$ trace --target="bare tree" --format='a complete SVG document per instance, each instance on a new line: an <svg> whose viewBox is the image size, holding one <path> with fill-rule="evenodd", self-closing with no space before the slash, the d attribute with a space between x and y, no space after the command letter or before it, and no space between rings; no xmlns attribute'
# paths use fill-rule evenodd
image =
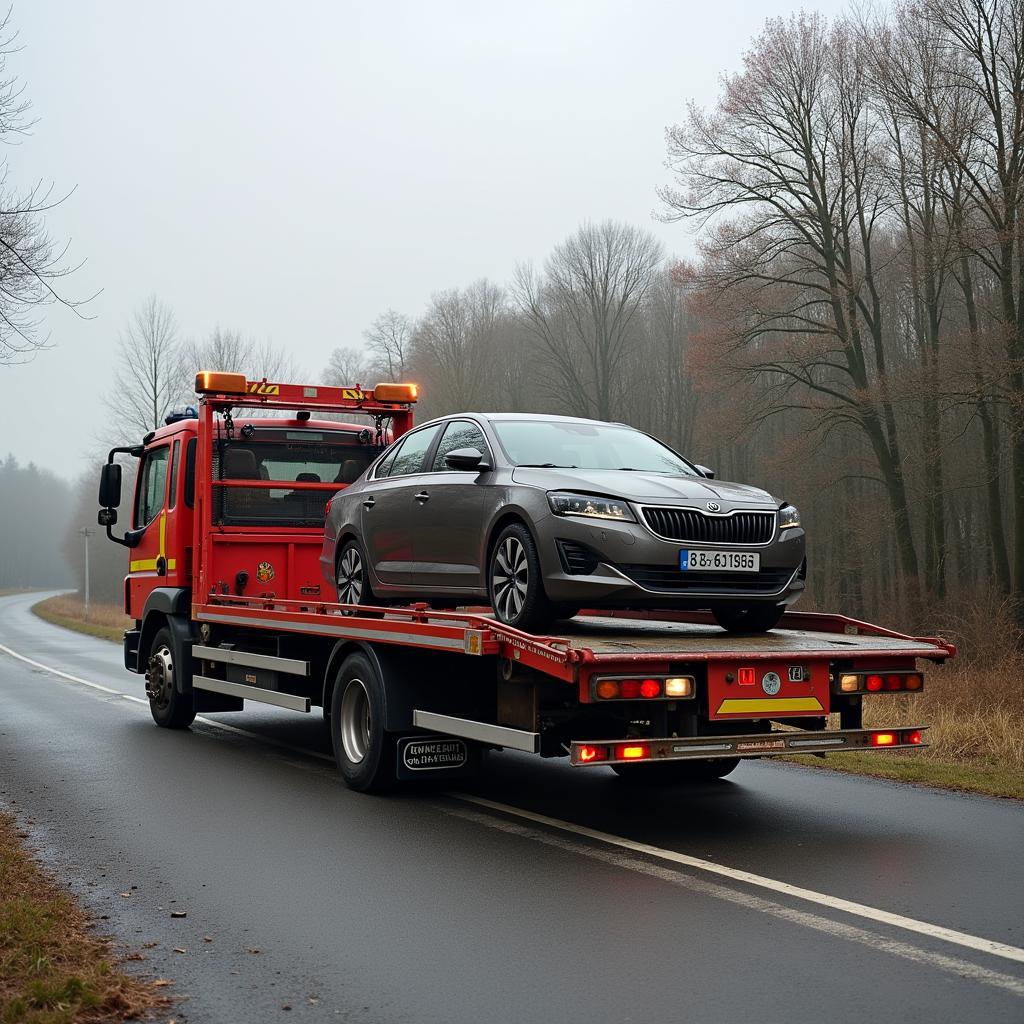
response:
<svg viewBox="0 0 1024 1024"><path fill-rule="evenodd" d="M547 356L553 373L567 391L602 420L612 418L617 404L619 373L638 326L636 318L664 253L651 233L624 223L606 221L599 224L586 224L557 247L545 263L543 276L536 275L529 267L519 268L515 289L517 301Z"/></svg>
<svg viewBox="0 0 1024 1024"><path fill-rule="evenodd" d="M413 322L406 316L392 309L388 309L374 320L372 326L363 333L374 368L387 381L401 382L406 378L413 332Z"/></svg>
<svg viewBox="0 0 1024 1024"><path fill-rule="evenodd" d="M47 338L40 335L43 308L54 303L77 312L86 300L72 300L58 290L62 281L78 268L67 264L68 245L58 246L46 230L43 216L66 198L55 195L53 185L47 186L40 182L27 189L19 189L9 184L9 162L4 158L0 163L0 365L19 361L47 344ZM10 29L9 10L0 22L0 143L11 143L30 131L34 123L28 119L30 105L18 80L8 71L8 58L17 51L17 34Z"/></svg>
<svg viewBox="0 0 1024 1024"><path fill-rule="evenodd" d="M424 382L428 401L446 410L482 409L493 392L491 384L496 372L495 349L499 335L499 328L507 314L505 291L484 278L463 289L452 289L434 295L424 316L417 325L412 342L413 359L417 374Z"/></svg>
<svg viewBox="0 0 1024 1024"><path fill-rule="evenodd" d="M162 425L169 408L183 398L182 350L178 342L173 312L152 295L134 315L119 338L113 387L106 397L112 416L112 425L121 438L137 438Z"/></svg>
<svg viewBox="0 0 1024 1024"><path fill-rule="evenodd" d="M334 349L325 368L321 374L325 384L338 387L373 386L370 377L374 374L364 352L350 347L339 347Z"/></svg>
<svg viewBox="0 0 1024 1024"><path fill-rule="evenodd" d="M181 388L183 394L188 395L193 392L195 373L204 369L242 373L250 380L291 381L299 376L294 361L283 348L273 345L270 341L259 342L238 332L217 326L209 336L201 340L190 340L183 345L181 358L183 374Z"/></svg>

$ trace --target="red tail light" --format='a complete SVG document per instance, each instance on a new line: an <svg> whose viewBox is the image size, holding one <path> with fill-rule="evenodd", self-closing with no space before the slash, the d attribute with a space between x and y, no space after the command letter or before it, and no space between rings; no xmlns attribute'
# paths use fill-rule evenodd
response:
<svg viewBox="0 0 1024 1024"><path fill-rule="evenodd" d="M870 739L870 745L877 747L895 746L898 742L897 734L890 732L880 732L871 734Z"/></svg>
<svg viewBox="0 0 1024 1024"><path fill-rule="evenodd" d="M603 761L607 759L605 747L585 745L578 748L578 755L580 763L591 763L597 761Z"/></svg>
<svg viewBox="0 0 1024 1024"><path fill-rule="evenodd" d="M331 507L333 500L333 495L327 502L325 508L325 518L330 514Z"/></svg>
<svg viewBox="0 0 1024 1024"><path fill-rule="evenodd" d="M655 698L661 695L661 685L656 679L644 679L640 685L640 695L644 698Z"/></svg>
<svg viewBox="0 0 1024 1024"><path fill-rule="evenodd" d="M884 686L884 681L882 676L878 675L870 675L866 678L865 685L866 690L870 692L878 692L882 690Z"/></svg>
<svg viewBox="0 0 1024 1024"><path fill-rule="evenodd" d="M635 699L641 696L641 682L637 679L628 679L620 681L620 694L623 699Z"/></svg>
<svg viewBox="0 0 1024 1024"><path fill-rule="evenodd" d="M919 730L913 730L903 734L902 737L903 742L907 744L918 745L922 744L923 741L922 734Z"/></svg>

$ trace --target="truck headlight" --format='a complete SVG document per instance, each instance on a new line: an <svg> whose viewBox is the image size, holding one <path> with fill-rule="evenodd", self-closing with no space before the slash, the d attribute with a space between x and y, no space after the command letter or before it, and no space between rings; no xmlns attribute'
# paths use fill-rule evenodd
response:
<svg viewBox="0 0 1024 1024"><path fill-rule="evenodd" d="M801 526L799 510L795 506L787 504L780 508L778 512L778 526L780 530L793 527L797 527Z"/></svg>
<svg viewBox="0 0 1024 1024"><path fill-rule="evenodd" d="M627 522L635 522L635 518L627 503L621 500L597 496L565 492L552 492L548 494L549 505L554 513L560 515L569 515Z"/></svg>

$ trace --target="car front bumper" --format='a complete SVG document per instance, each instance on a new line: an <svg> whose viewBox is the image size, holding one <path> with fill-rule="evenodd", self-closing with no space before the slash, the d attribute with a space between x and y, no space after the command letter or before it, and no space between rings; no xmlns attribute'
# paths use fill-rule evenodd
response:
<svg viewBox="0 0 1024 1024"><path fill-rule="evenodd" d="M540 560L548 598L560 603L590 607L648 607L707 608L717 604L762 602L789 605L796 601L804 589L805 561L805 533L800 527L776 531L769 543L758 545L711 544L661 539L639 522L589 521L580 517L550 515L536 525ZM761 568L757 573L684 571L679 568L679 554L682 549L726 550L758 553Z"/></svg>

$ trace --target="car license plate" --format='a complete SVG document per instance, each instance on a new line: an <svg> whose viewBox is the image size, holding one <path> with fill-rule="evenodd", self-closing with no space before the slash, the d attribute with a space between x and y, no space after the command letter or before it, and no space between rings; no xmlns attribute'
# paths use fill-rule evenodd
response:
<svg viewBox="0 0 1024 1024"><path fill-rule="evenodd" d="M696 550L682 549L679 554L680 570L688 571L758 572L760 568L760 555L756 553L714 550Z"/></svg>

